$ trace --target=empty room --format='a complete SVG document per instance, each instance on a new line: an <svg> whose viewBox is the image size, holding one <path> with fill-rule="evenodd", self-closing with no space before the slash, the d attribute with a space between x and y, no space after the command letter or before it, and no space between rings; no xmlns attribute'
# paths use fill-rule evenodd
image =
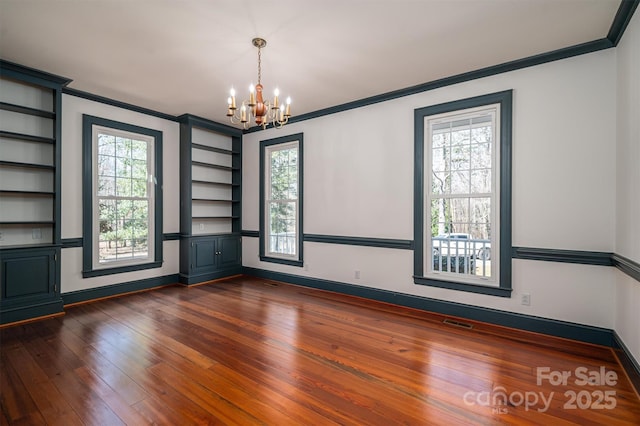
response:
<svg viewBox="0 0 640 426"><path fill-rule="evenodd" d="M494 425L640 425L640 14L637 0L273 0L0 0L0 425Z"/></svg>

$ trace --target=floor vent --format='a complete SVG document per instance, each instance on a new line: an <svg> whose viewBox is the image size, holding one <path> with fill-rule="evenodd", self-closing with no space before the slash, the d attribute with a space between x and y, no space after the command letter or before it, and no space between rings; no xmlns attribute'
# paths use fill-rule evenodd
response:
<svg viewBox="0 0 640 426"><path fill-rule="evenodd" d="M448 319L444 319L443 322L445 324L467 329L472 329L474 325L470 324L461 322L454 320Z"/></svg>
<svg viewBox="0 0 640 426"><path fill-rule="evenodd" d="M267 286L277 287L278 285L277 283L271 282L264 282L263 284Z"/></svg>

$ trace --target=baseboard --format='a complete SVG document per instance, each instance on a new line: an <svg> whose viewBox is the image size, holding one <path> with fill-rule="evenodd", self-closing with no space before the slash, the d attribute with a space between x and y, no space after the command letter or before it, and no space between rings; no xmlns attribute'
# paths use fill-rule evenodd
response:
<svg viewBox="0 0 640 426"><path fill-rule="evenodd" d="M179 274L179 283L187 285L197 284L218 279L240 274L242 274L243 268L237 265L236 267L219 270L214 272L210 272L202 274Z"/></svg>
<svg viewBox="0 0 640 426"><path fill-rule="evenodd" d="M626 372L631 383L640 397L640 365L617 333L613 330L613 337L614 343L613 348L620 363Z"/></svg>
<svg viewBox="0 0 640 426"><path fill-rule="evenodd" d="M510 312L423 297L344 283L252 268L244 267L242 272L247 275L275 280L308 287L337 292L412 308L477 321L558 337L589 343L612 347L614 342L612 330L591 326Z"/></svg>
<svg viewBox="0 0 640 426"><path fill-rule="evenodd" d="M171 284L178 283L179 277L177 274L163 276L122 283L84 290L80 290L62 294L62 299L65 305L69 305L122 295L128 293L137 292Z"/></svg>
<svg viewBox="0 0 640 426"><path fill-rule="evenodd" d="M11 309L3 309L0 313L0 325L9 325L13 323L36 320L45 317L64 314L62 298L56 300L35 304L24 307L18 307Z"/></svg>

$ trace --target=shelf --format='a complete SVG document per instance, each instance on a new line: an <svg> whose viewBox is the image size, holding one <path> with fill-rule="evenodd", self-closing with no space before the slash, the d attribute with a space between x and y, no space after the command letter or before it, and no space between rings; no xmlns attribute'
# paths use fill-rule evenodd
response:
<svg viewBox="0 0 640 426"><path fill-rule="evenodd" d="M236 168L207 163L195 161L192 161L192 166L197 166L210 168L228 171L240 170Z"/></svg>
<svg viewBox="0 0 640 426"><path fill-rule="evenodd" d="M220 182L206 181L200 180L193 180L191 181L192 183L205 184L211 185L222 186L237 187L241 185L237 184L228 183Z"/></svg>
<svg viewBox="0 0 640 426"><path fill-rule="evenodd" d="M55 221L0 221L0 225L51 225L55 224Z"/></svg>
<svg viewBox="0 0 640 426"><path fill-rule="evenodd" d="M0 102L0 110L10 111L25 114L47 118L54 119L57 115L51 111L37 109L8 103L4 102Z"/></svg>
<svg viewBox="0 0 640 426"><path fill-rule="evenodd" d="M6 161L0 161L0 166L14 167L25 168L32 168L36 169L55 170L55 166L31 163L18 162Z"/></svg>
<svg viewBox="0 0 640 426"><path fill-rule="evenodd" d="M217 219L237 219L240 217L238 216L194 216L193 215L192 220L198 220Z"/></svg>
<svg viewBox="0 0 640 426"><path fill-rule="evenodd" d="M192 143L192 148L204 150L228 155L239 154L239 152L236 152L231 150L220 148L207 146L207 145Z"/></svg>
<svg viewBox="0 0 640 426"><path fill-rule="evenodd" d="M0 137L2 137L33 142L51 144L55 144L55 139L18 133L11 132L5 131L0 131Z"/></svg>
<svg viewBox="0 0 640 426"><path fill-rule="evenodd" d="M40 248L55 248L62 247L62 244L44 243L35 243L33 244L24 244L12 245L0 246L0 250L12 250L21 249L28 250Z"/></svg>
<svg viewBox="0 0 640 426"><path fill-rule="evenodd" d="M239 202L239 200L221 199L213 199L197 198L193 198L192 201L197 202L220 202L235 203Z"/></svg>
<svg viewBox="0 0 640 426"><path fill-rule="evenodd" d="M241 237L241 234L237 232L212 232L210 233L199 233L183 234L179 235L183 238L196 239L202 239L207 237L226 236L232 236Z"/></svg>
<svg viewBox="0 0 640 426"><path fill-rule="evenodd" d="M0 195L13 195L18 196L22 195L29 196L54 196L55 194L54 192L44 191L32 191L10 190L0 190Z"/></svg>

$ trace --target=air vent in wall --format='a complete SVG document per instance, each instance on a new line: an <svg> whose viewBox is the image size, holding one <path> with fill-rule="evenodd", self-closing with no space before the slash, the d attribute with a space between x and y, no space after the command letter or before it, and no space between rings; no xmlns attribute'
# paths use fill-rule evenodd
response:
<svg viewBox="0 0 640 426"><path fill-rule="evenodd" d="M445 324L467 329L472 329L473 327L473 325L466 323L461 322L454 320L448 319L444 319L443 322Z"/></svg>

